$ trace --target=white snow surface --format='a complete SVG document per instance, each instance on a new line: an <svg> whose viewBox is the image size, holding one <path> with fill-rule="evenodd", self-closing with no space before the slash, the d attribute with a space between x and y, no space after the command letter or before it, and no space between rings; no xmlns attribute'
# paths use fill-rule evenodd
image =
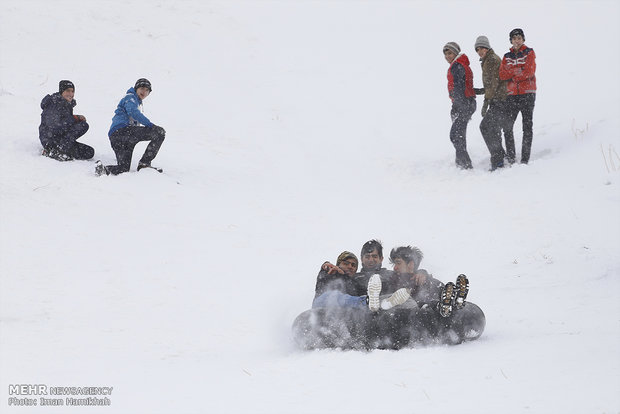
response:
<svg viewBox="0 0 620 414"><path fill-rule="evenodd" d="M351 413L620 413L620 202L619 5L618 1L500 2L474 1L42 1L2 0L0 6L0 411L4 413ZM484 309L488 324L481 339L466 344L388 351L296 350L289 331L294 317L310 307L319 265L346 250L357 252L372 237L383 241L386 251L404 243L419 246L425 255L422 265L442 281L453 280L460 272L470 276L470 300ZM475 169L457 171L448 135L450 123L443 44L456 40L470 59L477 87L481 87L480 65L473 46L477 35L485 34L500 57L508 50L508 31L523 27L527 45L536 50L538 87L531 162L489 174L489 155L479 132L481 98L468 130L468 146ZM152 80L153 92L144 102L145 114L168 133L155 163L166 172L134 171L145 144L137 145L132 172L116 177L94 177L94 161L59 162L40 156L38 129L41 98L56 91L59 79L71 79L76 85L76 113L85 115L91 128L81 141L96 147L96 158L110 164L115 160L106 134L117 102L140 76ZM9 405L9 394L11 384L113 387L110 407L18 407ZM521 117L514 126L520 154Z"/></svg>

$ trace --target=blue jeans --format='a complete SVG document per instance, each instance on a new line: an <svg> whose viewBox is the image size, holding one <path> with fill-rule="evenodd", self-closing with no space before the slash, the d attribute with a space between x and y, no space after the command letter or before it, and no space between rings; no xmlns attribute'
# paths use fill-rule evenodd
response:
<svg viewBox="0 0 620 414"><path fill-rule="evenodd" d="M367 308L366 297L364 296L353 296L337 291L327 291L314 299L312 306L312 308L327 307L339 307L362 308Z"/></svg>

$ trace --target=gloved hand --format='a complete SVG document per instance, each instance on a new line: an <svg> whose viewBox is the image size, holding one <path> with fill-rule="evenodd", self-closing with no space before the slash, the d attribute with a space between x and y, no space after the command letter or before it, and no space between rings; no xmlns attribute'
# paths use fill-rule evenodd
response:
<svg viewBox="0 0 620 414"><path fill-rule="evenodd" d="M485 117L487 113L489 105L489 101L486 99L485 98L483 105L481 113L482 117Z"/></svg>

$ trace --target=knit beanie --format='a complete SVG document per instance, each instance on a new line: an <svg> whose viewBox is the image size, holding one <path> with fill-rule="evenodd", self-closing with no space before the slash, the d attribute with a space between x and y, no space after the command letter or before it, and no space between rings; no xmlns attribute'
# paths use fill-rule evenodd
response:
<svg viewBox="0 0 620 414"><path fill-rule="evenodd" d="M482 35L476 39L475 46L475 50L476 50L480 47L482 48L491 49L490 43L487 37Z"/></svg>
<svg viewBox="0 0 620 414"><path fill-rule="evenodd" d="M456 56L457 55L461 52L460 46L455 42L449 42L443 47L443 51L449 50L453 52Z"/></svg>
<svg viewBox="0 0 620 414"><path fill-rule="evenodd" d="M67 89L72 88L75 92L75 87L73 83L69 80L61 80L59 83L59 92L61 93L65 91Z"/></svg>
<svg viewBox="0 0 620 414"><path fill-rule="evenodd" d="M358 259L357 259L356 255L348 251L344 251L338 256L336 264L338 265L341 262L350 258L354 259L356 262L357 263L358 263Z"/></svg>
<svg viewBox="0 0 620 414"><path fill-rule="evenodd" d="M148 92L152 92L152 89L151 84L149 80L144 78L141 78L136 81L134 88L136 90L140 87L145 87L150 91Z"/></svg>
<svg viewBox="0 0 620 414"><path fill-rule="evenodd" d="M509 34L509 40L512 40L513 37L517 35L520 35L525 41L525 36L523 30L519 28L514 28Z"/></svg>

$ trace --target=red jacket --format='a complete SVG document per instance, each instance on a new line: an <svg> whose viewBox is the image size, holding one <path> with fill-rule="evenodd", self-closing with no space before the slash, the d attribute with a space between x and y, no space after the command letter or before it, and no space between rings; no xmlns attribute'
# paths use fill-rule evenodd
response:
<svg viewBox="0 0 620 414"><path fill-rule="evenodd" d="M500 68L499 75L501 80L509 80L507 87L507 91L508 95L519 95L531 93L536 93L536 79L535 74L536 66L534 50L524 45L516 52L511 48L509 52L504 55Z"/></svg>
<svg viewBox="0 0 620 414"><path fill-rule="evenodd" d="M476 95L473 86L473 73L470 67L470 63L467 56L465 54L461 54L453 61L448 70L447 74L449 95L452 101L461 101L466 98L475 97Z"/></svg>

